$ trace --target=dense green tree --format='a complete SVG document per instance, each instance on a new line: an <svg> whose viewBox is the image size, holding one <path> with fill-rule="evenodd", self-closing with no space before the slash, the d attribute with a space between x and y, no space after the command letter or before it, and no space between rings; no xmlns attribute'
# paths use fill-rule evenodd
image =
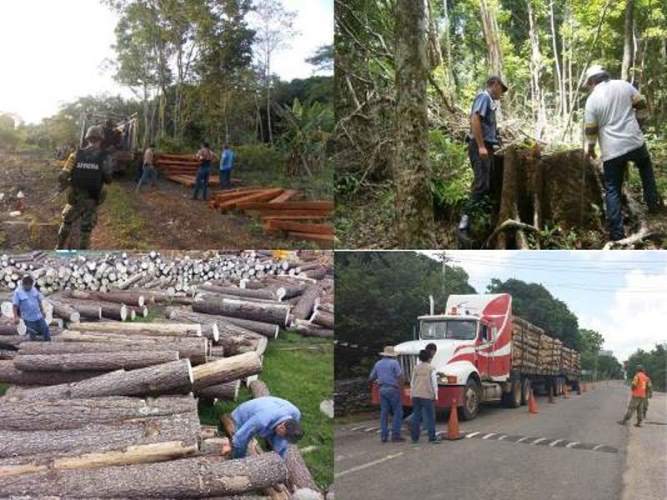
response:
<svg viewBox="0 0 667 500"><path fill-rule="evenodd" d="M637 366L641 364L652 381L653 386L655 390L662 391L667 390L667 349L665 344L658 344L649 352L639 349L629 357L625 365L626 373L629 381L635 375Z"/></svg>

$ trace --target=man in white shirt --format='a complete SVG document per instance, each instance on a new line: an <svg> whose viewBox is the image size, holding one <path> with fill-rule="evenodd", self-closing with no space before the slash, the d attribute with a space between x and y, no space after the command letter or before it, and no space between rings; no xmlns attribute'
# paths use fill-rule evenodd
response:
<svg viewBox="0 0 667 500"><path fill-rule="evenodd" d="M598 65L593 65L587 72L586 85L591 91L585 105L585 132L588 144L587 156L596 158L595 145L599 141L603 165L606 194L605 198L607 217L611 240L619 240L625 238L621 208L621 196L624 172L628 161L632 161L639 170L642 184L644 200L651 212L658 210L661 205L657 191L652 164L638 120L646 108L646 101L631 84L622 80L611 80L608 72Z"/></svg>

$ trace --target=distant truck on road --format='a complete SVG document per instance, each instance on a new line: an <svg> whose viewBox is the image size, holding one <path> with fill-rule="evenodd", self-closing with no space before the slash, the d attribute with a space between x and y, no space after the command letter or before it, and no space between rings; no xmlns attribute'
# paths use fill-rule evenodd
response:
<svg viewBox="0 0 667 500"><path fill-rule="evenodd" d="M508 294L482 294L478 295L449 295L445 314L434 314L432 299L430 315L419 316L418 340L401 343L395 347L407 386L402 390L402 404L407 407L411 406L409 385L414 367L418 361L418 353L430 343L437 345L437 351L432 363L437 373L439 389L437 408L450 408L455 401L463 420L475 419L482 403L500 401L505 407L514 408L527 404L531 388L536 392L562 394L566 385L578 390L580 371L580 357L578 352L566 346L542 329L512 314L512 297ZM378 387L373 384L372 399L375 404L379 403Z"/></svg>

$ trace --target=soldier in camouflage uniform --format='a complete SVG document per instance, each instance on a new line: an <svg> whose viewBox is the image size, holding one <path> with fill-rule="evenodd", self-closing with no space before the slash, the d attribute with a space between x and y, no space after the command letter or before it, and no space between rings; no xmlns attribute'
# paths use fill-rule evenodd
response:
<svg viewBox="0 0 667 500"><path fill-rule="evenodd" d="M70 155L59 175L59 182L62 189L68 189L67 196L67 204L62 213L62 223L58 232L57 250L65 248L71 232L72 226L76 221L80 219L80 250L89 248L92 231L97 221L97 207L103 203L105 195L103 185L111 183L112 178L111 157L103 147L105 136L103 126L92 126L87 131L85 138L88 144L85 148L79 149Z"/></svg>

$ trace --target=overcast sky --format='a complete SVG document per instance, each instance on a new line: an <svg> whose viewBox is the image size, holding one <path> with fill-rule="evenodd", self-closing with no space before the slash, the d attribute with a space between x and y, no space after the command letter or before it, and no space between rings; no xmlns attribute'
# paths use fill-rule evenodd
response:
<svg viewBox="0 0 667 500"><path fill-rule="evenodd" d="M651 349L658 343L667 342L667 332L664 327L664 319L667 315L667 253L663 251L631 251L625 252L605 251L449 251L445 254L453 259L452 263L464 268L469 274L471 283L479 293L483 293L492 278L506 279L514 278L531 283L541 283L557 298L565 302L578 317L580 327L596 330L605 337L604 349L612 350L619 360L623 361L638 348Z"/></svg>
<svg viewBox="0 0 667 500"><path fill-rule="evenodd" d="M111 73L102 69L103 60L114 56L111 46L115 41L114 33L117 17L97 0L2 0L0 18L0 111L14 113L28 122L36 122L57 112L60 105L81 96L108 93L131 97L132 93L113 82ZM333 0L282 0L286 8L297 12L295 28L299 33L288 48L282 50L274 56L274 70L282 79L305 78L312 74L314 68L305 62L319 46L333 43Z"/></svg>

